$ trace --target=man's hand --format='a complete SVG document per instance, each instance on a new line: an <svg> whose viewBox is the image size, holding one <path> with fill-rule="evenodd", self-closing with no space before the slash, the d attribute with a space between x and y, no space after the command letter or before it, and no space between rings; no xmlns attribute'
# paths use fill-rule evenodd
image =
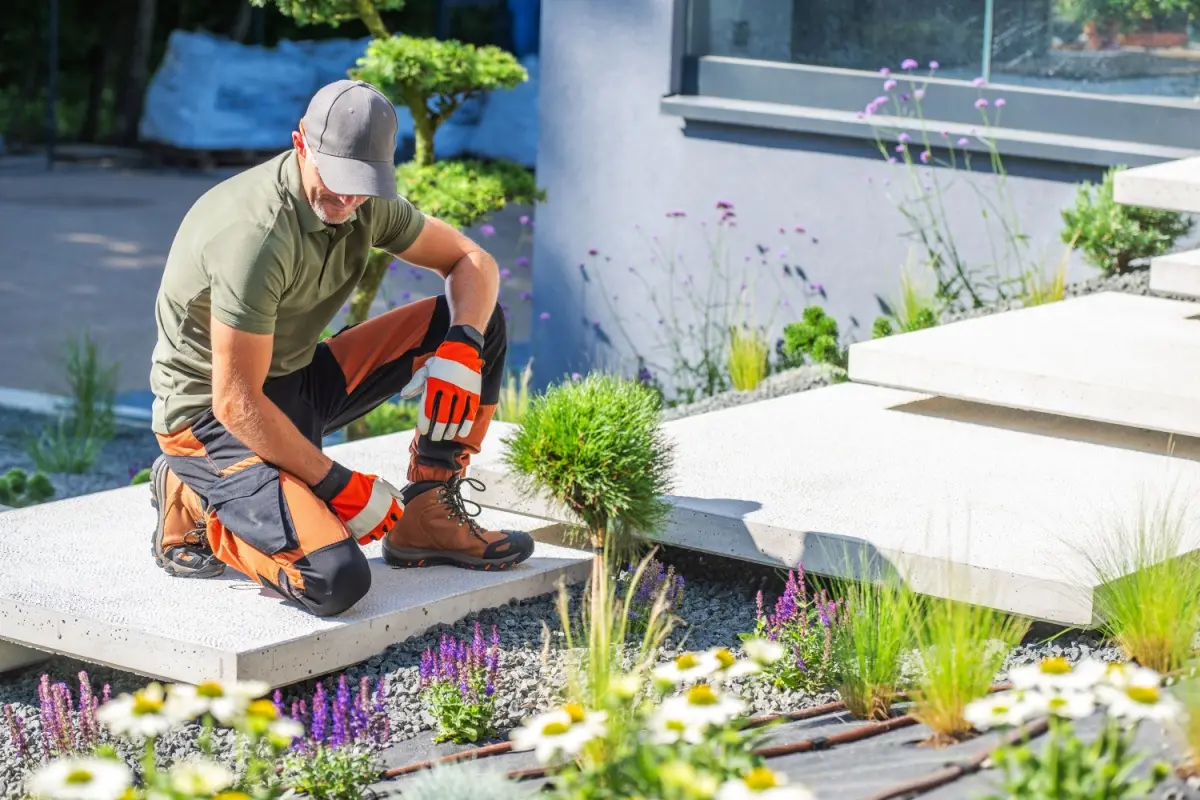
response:
<svg viewBox="0 0 1200 800"><path fill-rule="evenodd" d="M418 429L422 435L428 435L432 441L446 441L470 434L480 403L483 335L466 325L458 325L451 328L445 340L400 392L401 397L408 399L423 394L419 404Z"/></svg>
<svg viewBox="0 0 1200 800"><path fill-rule="evenodd" d="M387 481L375 475L354 472L335 462L329 474L312 488L315 495L326 502L355 538L361 546L384 537L397 523L404 513L404 507L399 491Z"/></svg>

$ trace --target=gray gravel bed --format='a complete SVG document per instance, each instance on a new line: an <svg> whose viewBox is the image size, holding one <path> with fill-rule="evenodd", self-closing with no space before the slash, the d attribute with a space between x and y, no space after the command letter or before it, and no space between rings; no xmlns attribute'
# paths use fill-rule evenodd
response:
<svg viewBox="0 0 1200 800"><path fill-rule="evenodd" d="M152 431L147 427L118 425L113 439L105 443L97 455L90 469L81 474L47 473L57 492L52 501L118 488L129 485L132 475L144 467L149 467L155 457L161 452ZM0 408L0 475L14 467L22 468L31 474L37 466L25 447L26 436L38 434L56 421L49 416L28 411L8 408Z"/></svg>

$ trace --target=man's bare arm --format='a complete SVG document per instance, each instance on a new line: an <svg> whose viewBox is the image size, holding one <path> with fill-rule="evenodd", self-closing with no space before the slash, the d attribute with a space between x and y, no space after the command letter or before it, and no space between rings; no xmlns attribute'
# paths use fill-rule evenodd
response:
<svg viewBox="0 0 1200 800"><path fill-rule="evenodd" d="M414 242L403 252L394 254L405 262L437 272L446 279L446 292L451 314L451 325L467 324L481 332L485 330L495 310L499 291L499 270L495 259L471 239L452 226L434 217L426 217L422 231Z"/></svg>
<svg viewBox="0 0 1200 800"><path fill-rule="evenodd" d="M272 334L255 334L235 329L213 318L211 322L213 380L213 410L218 421L245 445L264 460L295 476L310 486L317 485L327 474L334 462L304 436L284 413L262 392L272 356L273 338Z"/></svg>

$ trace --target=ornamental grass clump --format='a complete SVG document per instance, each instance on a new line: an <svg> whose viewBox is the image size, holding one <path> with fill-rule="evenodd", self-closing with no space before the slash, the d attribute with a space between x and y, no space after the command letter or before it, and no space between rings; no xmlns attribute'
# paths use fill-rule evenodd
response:
<svg viewBox="0 0 1200 800"><path fill-rule="evenodd" d="M1142 498L1134 521L1115 519L1102 535L1080 549L1089 573L1084 586L1096 586L1093 603L1103 632L1120 646L1127 657L1146 667L1165 673L1180 669L1189 661L1200 626L1200 560L1192 550L1196 547L1196 524L1186 515L1186 506L1177 508L1170 493L1160 502L1151 504Z"/></svg>
<svg viewBox="0 0 1200 800"><path fill-rule="evenodd" d="M825 588L809 596L803 565L789 572L784 591L775 604L773 613L764 613L762 591L757 594L756 628L754 632L741 634L743 640L764 639L781 645L786 655L772 664L763 673L778 688L811 693L825 690L832 685L835 673L834 651L835 629L844 623L844 612L839 601L829 600Z"/></svg>
<svg viewBox="0 0 1200 800"><path fill-rule="evenodd" d="M900 687L904 656L912 650L915 594L900 580L849 581L840 593L844 606L837 625L832 627L833 641L832 654L837 689L848 710L860 719L885 720L890 716L894 696Z"/></svg>
<svg viewBox="0 0 1200 800"><path fill-rule="evenodd" d="M1039 718L1047 718L1048 732L1040 751L1035 753L1027 736L1000 746L989 759L1002 772L1002 792L986 795L989 800L1020 798L1102 798L1109 800L1129 800L1146 797L1171 772L1166 762L1157 761L1147 770L1139 770L1147 754L1134 750L1139 726L1146 719L1157 725L1174 723L1180 716L1181 702L1165 693L1159 673L1130 663L1107 663L1088 658L1073 666L1058 656L1011 670L1009 676L1014 689L970 702L964 714L977 730L1020 728ZM1104 714L1100 732L1084 741L1076 732L1076 722L1100 711Z"/></svg>
<svg viewBox="0 0 1200 800"><path fill-rule="evenodd" d="M966 716L966 707L973 701L986 696L1008 653L1025 637L1031 622L985 606L966 603L942 597L922 596L918 601L914 628L918 655L918 674L911 694L913 701L912 715L934 732L928 744L940 745L953 743L970 735L972 725Z"/></svg>
<svg viewBox="0 0 1200 800"><path fill-rule="evenodd" d="M459 744L475 742L493 733L492 722L495 710L495 696L499 667L499 637L497 627L492 627L490 646L482 634L480 624L476 622L471 645L447 634L442 636L438 650L429 647L422 655L420 665L420 692L437 724L435 742L451 741Z"/></svg>

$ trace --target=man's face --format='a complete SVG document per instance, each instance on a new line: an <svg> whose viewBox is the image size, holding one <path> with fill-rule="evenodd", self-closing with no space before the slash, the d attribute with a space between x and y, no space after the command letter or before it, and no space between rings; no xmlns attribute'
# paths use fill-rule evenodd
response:
<svg viewBox="0 0 1200 800"><path fill-rule="evenodd" d="M311 206L319 218L327 224L334 225L344 223L351 215L369 197L362 195L343 195L332 192L321 179L315 162L300 132L293 132L293 142L296 147L304 191Z"/></svg>

